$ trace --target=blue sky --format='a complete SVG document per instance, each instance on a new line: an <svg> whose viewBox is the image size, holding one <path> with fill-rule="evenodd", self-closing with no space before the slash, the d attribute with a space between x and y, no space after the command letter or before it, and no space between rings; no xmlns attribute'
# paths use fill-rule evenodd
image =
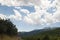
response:
<svg viewBox="0 0 60 40"><path fill-rule="evenodd" d="M27 31L28 32L28 31L31 31L36 29L42 29L47 27L50 27L51 28L52 27L53 28L53 27L60 27L60 8L59 8L59 5L60 5L58 0L57 1L56 0L46 0L45 2L44 0L33 0L33 1L32 0L20 0L18 1L18 0L15 1L15 0L10 0L9 2L8 0L0 0L0 16L2 19L6 19L9 18L16 26L18 28L18 31ZM56 4L56 3L58 3ZM36 1L37 1L37 2ZM57 5L58 4L58 5Z"/></svg>

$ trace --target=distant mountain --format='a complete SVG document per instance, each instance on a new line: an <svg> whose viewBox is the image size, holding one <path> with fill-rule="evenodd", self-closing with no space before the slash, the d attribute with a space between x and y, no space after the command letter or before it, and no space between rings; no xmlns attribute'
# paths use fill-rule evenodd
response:
<svg viewBox="0 0 60 40"><path fill-rule="evenodd" d="M40 38L46 35L49 35L50 38L50 36L53 37L57 36L55 37L60 37L60 27L56 28L47 28L43 29L35 30L28 32L19 32L18 35L24 39L26 39L27 40L28 38L32 40L33 37L34 39L34 40L38 38Z"/></svg>
<svg viewBox="0 0 60 40"><path fill-rule="evenodd" d="M41 29L35 30L28 32L20 32L19 31L18 36L24 37L22 36L30 36L35 35L39 33L41 34L41 33L53 31L54 33L54 30L58 30L59 29L60 31L60 28L44 28L46 29Z"/></svg>
<svg viewBox="0 0 60 40"><path fill-rule="evenodd" d="M35 30L28 32L20 32L19 31L18 36L24 37L25 36L31 36L36 34L42 32L46 31L48 29L38 29L40 30Z"/></svg>

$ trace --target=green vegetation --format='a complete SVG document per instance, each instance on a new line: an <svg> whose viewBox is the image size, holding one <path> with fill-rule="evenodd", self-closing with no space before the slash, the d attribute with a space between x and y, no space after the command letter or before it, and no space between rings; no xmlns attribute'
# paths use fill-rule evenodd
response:
<svg viewBox="0 0 60 40"><path fill-rule="evenodd" d="M13 36L11 35L17 35L18 31L17 33L17 28L16 27L9 19L7 20L0 19L0 34L5 34Z"/></svg>
<svg viewBox="0 0 60 40"><path fill-rule="evenodd" d="M20 33L17 32L17 29L16 26L9 19L5 20L4 19L0 19L0 40L22 40L23 39L23 40L60 40L60 28L52 28L52 29L49 29L49 28L48 29L42 29L42 30L34 30L35 31L27 32L27 33L22 33L22 35ZM17 34L19 35L17 36ZM22 37L20 38L20 37ZM21 38L23 38L21 39ZM20 34L20 35L19 34ZM20 35L21 35L21 36ZM22 36L23 35L23 36ZM19 37L18 36L19 36Z"/></svg>
<svg viewBox="0 0 60 40"><path fill-rule="evenodd" d="M25 40L60 40L60 28L54 28L50 29L47 29L41 32L35 33L37 34L30 35L30 32L28 37L27 35L25 36L23 36L21 37Z"/></svg>
<svg viewBox="0 0 60 40"><path fill-rule="evenodd" d="M18 34L16 26L8 19L7 20L1 19L0 20L0 40L16 40L17 38L17 34Z"/></svg>

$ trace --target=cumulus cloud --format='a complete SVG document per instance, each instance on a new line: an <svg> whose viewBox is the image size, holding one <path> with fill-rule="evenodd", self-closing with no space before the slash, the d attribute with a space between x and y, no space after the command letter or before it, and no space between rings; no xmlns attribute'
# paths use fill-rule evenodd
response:
<svg viewBox="0 0 60 40"><path fill-rule="evenodd" d="M56 22L60 22L60 13L56 13L55 15L54 13L54 17L56 21Z"/></svg>
<svg viewBox="0 0 60 40"><path fill-rule="evenodd" d="M0 18L2 19L6 19L7 18L6 15L2 14L0 14Z"/></svg>
<svg viewBox="0 0 60 40"><path fill-rule="evenodd" d="M26 9L21 9L20 11L26 14L27 14L31 13Z"/></svg>
<svg viewBox="0 0 60 40"><path fill-rule="evenodd" d="M26 9L22 9L19 7L14 7L20 10L22 12L28 15L23 17L24 22L31 24L46 24L44 23L49 24L57 22L60 22L60 17L59 19L60 15L60 6L59 8L60 4L59 2L60 2L59 0L55 0L51 5L50 2L51 1L45 0L9 0L11 1L7 0L0 0L0 2L2 5L13 6L34 6L35 10L35 12L31 13ZM9 18L15 19L18 20L22 20L22 15L20 14L21 13L16 10L12 10L16 13L14 15L10 15ZM46 9L49 7L53 7L51 6L56 6L57 7L57 11L52 14L51 14L47 12L46 13Z"/></svg>
<svg viewBox="0 0 60 40"><path fill-rule="evenodd" d="M37 24L43 23L40 21L42 21L41 17L43 14L43 12L41 12L45 10L40 10L40 8L36 6L35 7L35 12L33 12L24 17L24 21L28 23ZM27 19L28 19L28 20L27 21ZM30 21L31 21L31 22L30 23Z"/></svg>
<svg viewBox="0 0 60 40"><path fill-rule="evenodd" d="M21 7L17 6L16 5L15 9L21 9Z"/></svg>
<svg viewBox="0 0 60 40"><path fill-rule="evenodd" d="M20 6L27 5L25 6L31 5L29 6L34 5L30 2L27 1L29 0L25 1L27 0L0 0L1 5L13 6Z"/></svg>
<svg viewBox="0 0 60 40"><path fill-rule="evenodd" d="M40 0L0 0L0 2L2 5L13 6L24 6L22 5L29 6L36 5L40 5L41 1L40 3Z"/></svg>
<svg viewBox="0 0 60 40"><path fill-rule="evenodd" d="M31 24L33 24L34 23L32 19L26 16L24 18L24 22Z"/></svg>
<svg viewBox="0 0 60 40"><path fill-rule="evenodd" d="M28 15L24 17L24 21L31 24L40 24L43 25L43 24L51 24L57 22L58 19L60 21L59 17L60 17L60 13L59 14L54 14L54 15L50 14L46 12L46 13L44 11L43 12L35 12L35 13L28 14ZM43 17L42 17L43 14ZM44 13L43 12L44 12Z"/></svg>
<svg viewBox="0 0 60 40"><path fill-rule="evenodd" d="M31 13L24 17L24 21L27 21L25 22L32 24L30 23L36 24L43 24L41 25L46 24L50 24L58 22L60 22L60 17L59 19L60 15L60 11L59 13L60 10L59 5L56 5L57 1L55 0L56 1L52 4L48 4L50 3L46 0L44 1L40 0L42 1L42 8L41 10L40 6L35 5L34 8L35 8L35 12ZM49 7L53 7L52 6L58 7L57 8L56 12L52 14L53 13L49 13L45 10ZM31 20L26 20L29 19ZM58 4L59 4L59 3L58 2ZM47 5L46 6L46 4L47 4ZM42 16L43 16L43 17L42 18ZM30 22L30 21L31 21L32 22Z"/></svg>
<svg viewBox="0 0 60 40"><path fill-rule="evenodd" d="M20 20L18 21L22 20L22 15L16 10L12 10L16 13L13 15L8 16L1 13L0 16L1 19L9 19Z"/></svg>
<svg viewBox="0 0 60 40"><path fill-rule="evenodd" d="M54 14L53 16L56 20L58 23L60 20L60 7L58 6L57 5L57 10Z"/></svg>
<svg viewBox="0 0 60 40"><path fill-rule="evenodd" d="M44 15L44 19L46 24L50 24L55 22L55 20L52 14L47 13Z"/></svg>
<svg viewBox="0 0 60 40"><path fill-rule="evenodd" d="M35 5L40 6L42 4L45 8L45 6L49 6L50 1L46 0L0 0L0 2L2 5L13 6L21 6L25 5L26 6L30 6ZM46 4L48 5L45 5Z"/></svg>
<svg viewBox="0 0 60 40"><path fill-rule="evenodd" d="M22 20L22 16L17 10L13 10L15 13L15 15L11 15L8 17L16 20Z"/></svg>

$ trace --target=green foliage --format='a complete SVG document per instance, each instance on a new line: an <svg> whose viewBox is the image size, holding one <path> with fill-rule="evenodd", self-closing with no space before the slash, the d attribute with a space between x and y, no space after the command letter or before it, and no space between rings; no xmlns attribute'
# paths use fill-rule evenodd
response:
<svg viewBox="0 0 60 40"><path fill-rule="evenodd" d="M1 19L0 20L0 34L4 34L11 35L17 35L17 29L15 25L8 19L7 20Z"/></svg>
<svg viewBox="0 0 60 40"><path fill-rule="evenodd" d="M44 35L46 36L42 39L45 40L49 40L49 39L48 35Z"/></svg>
<svg viewBox="0 0 60 40"><path fill-rule="evenodd" d="M40 38L36 39L39 40L40 40Z"/></svg>
<svg viewBox="0 0 60 40"><path fill-rule="evenodd" d="M60 28L52 28L54 29L44 31L36 34L34 35L22 37L24 40L60 40Z"/></svg>

